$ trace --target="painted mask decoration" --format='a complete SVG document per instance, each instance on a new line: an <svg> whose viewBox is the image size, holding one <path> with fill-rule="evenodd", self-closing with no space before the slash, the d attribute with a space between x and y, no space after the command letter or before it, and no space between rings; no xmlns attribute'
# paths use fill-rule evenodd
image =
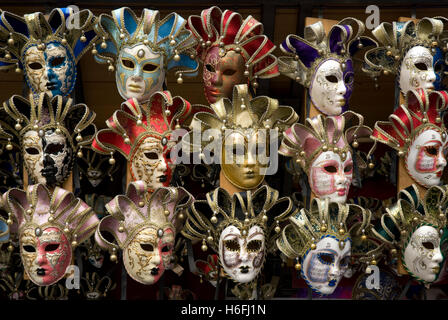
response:
<svg viewBox="0 0 448 320"><path fill-rule="evenodd" d="M219 260L218 255L214 254L207 256L207 261L201 260L196 260L195 262L196 270L197 274L201 277L201 281L203 277L204 278L209 282L215 287L216 287L218 278L219 266Z"/></svg>
<svg viewBox="0 0 448 320"><path fill-rule="evenodd" d="M442 265L443 257L441 251L441 239L443 234L443 230L446 226L447 190L446 186L441 187L437 186L433 186L428 189L424 197L420 197L416 185L412 185L399 193L397 202L381 216L381 224L375 227L372 231L376 238L386 245L389 249L397 251L405 269L410 275L418 281L428 285L436 281L439 275Z"/></svg>
<svg viewBox="0 0 448 320"><path fill-rule="evenodd" d="M210 106L208 112L196 112L191 123L192 131L183 137L184 149L204 154L202 158L208 165L213 162L220 163L222 172L227 180L236 187L243 190L249 190L257 188L263 181L266 174L271 174L273 166L277 161L273 157L277 155L278 136L285 128L298 120L298 116L290 106L280 106L277 100L262 96L252 99L248 92L248 85L236 85L233 89L233 97L232 102L226 98L220 100Z"/></svg>
<svg viewBox="0 0 448 320"><path fill-rule="evenodd" d="M311 118L307 118L305 125L296 123L285 131L283 140L279 149L279 154L294 158L307 175L310 188L318 199L328 199L333 202L345 203L353 177L353 163L356 159L359 169L367 168L366 163L359 157L354 158L355 153L353 148L358 148L358 139L370 136L372 130L363 124L363 116L348 110L341 115L325 117L321 115ZM345 125L354 122L358 123L350 127Z"/></svg>
<svg viewBox="0 0 448 320"><path fill-rule="evenodd" d="M448 22L447 18L439 17L431 18L425 17L417 23L413 21L404 22L382 23L371 32L381 45L368 51L365 55L365 62L364 71L376 78L382 73L386 75L391 74L396 74L401 94L406 95L409 90L425 89L428 90L441 90L441 69L440 60L441 52L446 45L448 39L443 36L445 26Z"/></svg>
<svg viewBox="0 0 448 320"><path fill-rule="evenodd" d="M24 162L28 173L35 183L41 183L50 187L62 184L71 173L76 149L78 157L83 157L82 147L90 145L97 128L93 123L95 115L85 104L72 105L72 99L59 96L51 97L46 93L41 93L34 99L29 100L17 95L12 96L4 105L4 109L1 113L0 126L4 129L0 131L0 139L17 140L20 145ZM15 126L10 124L16 120Z"/></svg>
<svg viewBox="0 0 448 320"><path fill-rule="evenodd" d="M447 107L448 95L447 91L435 91L429 92L422 89L409 91L406 96L406 104L398 107L393 114L389 116L389 121L377 121L372 134L372 139L385 144L398 151L398 155L404 158L407 172L417 183L427 188L431 186L439 185L443 171L446 165L446 161L444 151L447 141L446 129L441 118L441 112Z"/></svg>
<svg viewBox="0 0 448 320"><path fill-rule="evenodd" d="M272 53L276 47L263 33L263 25L251 16L243 20L242 16L238 13L230 10L221 11L218 7L211 7L202 11L200 16L193 15L188 18L188 27L197 41L196 52L199 59L203 64L203 71L204 93L208 103L213 104L221 98L231 98L233 86L241 84L251 84L255 90L258 86L257 78L265 79L274 77L278 75L277 59Z"/></svg>
<svg viewBox="0 0 448 320"><path fill-rule="evenodd" d="M304 39L296 35L288 35L279 48L288 56L279 57L279 69L280 73L289 77L309 89L309 97L316 108L325 115L335 116L339 115L348 109L348 103L353 91L354 77L354 66L352 58L357 52L364 48L377 46L376 42L368 37L362 36L366 26L360 21L353 18L345 18L333 26L327 36L321 21L306 27Z"/></svg>
<svg viewBox="0 0 448 320"><path fill-rule="evenodd" d="M194 48L196 41L190 32L186 27L187 21L174 12L160 20L160 11L144 9L141 17L137 17L133 11L125 6L111 12L112 16L101 14L95 28L102 42L97 43L92 52L97 62L109 64L109 71L115 71L116 82L119 93L125 100L133 98L141 103L147 100L157 91L162 91L165 83L167 72L172 71L178 76L177 81L181 85L183 75L193 76L197 75L198 64L195 59Z"/></svg>
<svg viewBox="0 0 448 320"><path fill-rule="evenodd" d="M193 197L183 188L166 188L162 187L153 192L147 201L147 185L142 181L131 182L128 187L126 195L119 195L105 206L110 214L102 219L95 234L95 238L98 244L103 248L111 251L111 260L117 260L116 254L119 249L123 250L123 262L129 276L139 283L150 285L156 283L166 270L172 269L175 265L175 255L174 248L176 235L182 226L183 210L189 207L193 201ZM112 243L105 239L102 232L106 230L112 234L116 242Z"/></svg>
<svg viewBox="0 0 448 320"><path fill-rule="evenodd" d="M177 142L173 131L184 125L192 110L190 103L178 96L172 97L169 91L155 92L147 102L146 107L141 106L135 98L122 103L121 110L117 110L111 118L106 122L109 128L99 131L93 143L93 149L102 154L111 155L109 161L112 165L115 161L112 156L114 151L120 152L130 164L132 181L143 180L148 187L148 191L152 191L162 186L166 187L170 184L173 171L175 167L174 159L170 159L171 149Z"/></svg>
<svg viewBox="0 0 448 320"><path fill-rule="evenodd" d="M264 265L266 255L276 249L274 244L280 230L279 224L293 214L294 210L291 199L286 197L278 199L278 192L265 185L254 191L247 191L230 196L225 189L218 188L206 195L207 200L196 200L187 214L187 218L182 234L192 240L202 240L202 250L207 251L209 245L217 254L219 262L227 277L238 283L250 283L256 279Z"/></svg>
<svg viewBox="0 0 448 320"><path fill-rule="evenodd" d="M43 13L39 12L27 14L22 17L3 11L0 17L1 22L0 33L2 39L7 39L6 46L2 47L0 54L2 61L2 68L16 68L16 72L23 70L27 84L34 94L46 93L52 96L60 95L65 96L69 95L75 86L77 73L76 65L82 56L98 38L93 28L95 23L95 17L90 11L85 9L75 13L71 7L53 9L47 19ZM76 25L71 21L78 21Z"/></svg>
<svg viewBox="0 0 448 320"><path fill-rule="evenodd" d="M285 226L276 242L279 250L289 258L296 260L295 269L301 272L302 277L313 291L321 295L329 295L333 293L343 276L347 276L350 270L349 265L352 252L352 240L363 236L370 223L371 212L357 205L347 204L331 203L327 200L322 200L314 198L311 203L311 210L303 209L289 219L289 224Z"/></svg>
<svg viewBox="0 0 448 320"><path fill-rule="evenodd" d="M25 271L32 282L39 286L48 286L57 282L65 275L67 267L72 263L72 257L74 248L92 235L99 221L94 212L81 200L62 188L56 187L53 194L42 184L29 185L27 190L12 189L3 195L3 200L8 211L17 225L20 247L20 252Z"/></svg>

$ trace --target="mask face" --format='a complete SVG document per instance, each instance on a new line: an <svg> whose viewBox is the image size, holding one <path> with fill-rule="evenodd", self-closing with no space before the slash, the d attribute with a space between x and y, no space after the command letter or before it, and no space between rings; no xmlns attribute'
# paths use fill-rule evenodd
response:
<svg viewBox="0 0 448 320"><path fill-rule="evenodd" d="M350 151L343 162L340 155L331 151L327 151L321 153L312 163L308 173L310 187L316 196L321 199L330 199L331 202L345 203L347 198L348 193L353 177L353 163Z"/></svg>
<svg viewBox="0 0 448 320"><path fill-rule="evenodd" d="M430 51L430 49L422 46L415 46L408 51L403 59L400 69L399 85L403 94L406 94L409 90L421 88L424 89L434 89L434 82L436 79L436 75L433 68L433 57Z"/></svg>
<svg viewBox="0 0 448 320"><path fill-rule="evenodd" d="M164 229L162 237L158 237L158 230L153 227L143 227L135 236L123 250L123 259L125 267L129 275L135 280L141 283L149 285L157 282L163 274L165 270L171 267L175 237L173 230L169 227Z"/></svg>
<svg viewBox="0 0 448 320"><path fill-rule="evenodd" d="M45 50L39 50L35 44L27 48L24 53L25 64L24 69L26 79L34 93L46 92L52 96L59 95L68 95L73 90L76 80L76 66L74 57L68 48L55 40L45 45Z"/></svg>
<svg viewBox="0 0 448 320"><path fill-rule="evenodd" d="M253 189L263 182L264 176L261 172L262 167L267 167L268 164L260 164L257 154L266 156L266 147L264 141L258 141L257 134L251 135L249 139L241 133L236 131L228 135L222 148L222 159L221 168L226 178L234 185L245 190Z"/></svg>
<svg viewBox="0 0 448 320"><path fill-rule="evenodd" d="M25 270L31 281L40 286L45 286L53 284L61 279L65 274L66 268L70 265L72 256L72 248L65 234L58 227L48 227L43 230L34 227L30 227L24 230L20 238L20 247L22 259Z"/></svg>
<svg viewBox="0 0 448 320"><path fill-rule="evenodd" d="M348 270L351 252L351 243L349 239L345 240L344 247L340 246L340 241L332 236L327 235L316 244L316 249L308 251L308 253L303 257L302 270L302 276L310 287L321 294L328 295L333 293L339 282Z"/></svg>
<svg viewBox="0 0 448 320"><path fill-rule="evenodd" d="M410 238L408 243L405 248L403 262L408 271L416 278L420 279L426 282L431 282L435 281L439 273L443 258L441 253L440 244L440 234L433 226L422 226L417 228Z"/></svg>
<svg viewBox="0 0 448 320"><path fill-rule="evenodd" d="M249 230L246 237L242 236L240 231L237 227L230 225L223 230L220 236L219 243L219 258L224 270L233 281L240 283L246 283L254 280L259 273L263 265L265 256L265 237L262 228L258 226L252 226Z"/></svg>
<svg viewBox="0 0 448 320"><path fill-rule="evenodd" d="M243 58L240 54L230 50L224 57L220 57L219 52L219 47L213 47L208 52L204 61L203 72L204 89L206 98L210 104L214 103L221 98L232 98L233 87L238 84L247 83L244 74L245 67Z"/></svg>
<svg viewBox="0 0 448 320"><path fill-rule="evenodd" d="M135 98L139 101L146 101L154 92L164 90L162 88L165 78L165 71L163 65L163 58L161 54L153 52L149 47L143 44L139 44L132 47L124 47L121 51L117 62L116 77L116 83L120 94L124 99Z"/></svg>
<svg viewBox="0 0 448 320"><path fill-rule="evenodd" d="M41 130L40 133L32 130L25 133L22 145L24 159L28 172L35 183L41 183L50 186L59 185L63 183L70 173L73 159L73 152L68 140L63 133L56 133L54 129L48 129L45 131Z"/></svg>
<svg viewBox="0 0 448 320"><path fill-rule="evenodd" d="M342 113L342 107L345 106L352 92L353 84L353 70L352 63L346 63L346 69L343 71L341 63L335 60L325 60L318 68L313 77L309 91L312 102L318 110L327 115L338 115Z"/></svg>
<svg viewBox="0 0 448 320"><path fill-rule="evenodd" d="M88 180L93 187L97 187L101 182L103 178L103 175L101 171L96 169L88 168L87 171L87 176Z"/></svg>
<svg viewBox="0 0 448 320"><path fill-rule="evenodd" d="M446 87L444 83L445 75L446 70L447 72L447 66L445 63L444 54L442 50L438 47L433 48L436 50L433 57L433 67L436 77L436 78L433 84L435 90L445 90Z"/></svg>
<svg viewBox="0 0 448 320"><path fill-rule="evenodd" d="M446 165L446 160L443 151L446 144L446 136L443 140L440 132L431 129L422 131L414 140L410 146L405 159L406 167L409 173L417 183L427 187L432 186L439 185L443 171Z"/></svg>
<svg viewBox="0 0 448 320"><path fill-rule="evenodd" d="M165 158L171 153L167 148L162 146L161 140L153 137L146 137L131 159L131 173L134 180L144 180L148 188L154 190L163 186L168 186L171 180L171 171L172 173L171 163L172 162Z"/></svg>

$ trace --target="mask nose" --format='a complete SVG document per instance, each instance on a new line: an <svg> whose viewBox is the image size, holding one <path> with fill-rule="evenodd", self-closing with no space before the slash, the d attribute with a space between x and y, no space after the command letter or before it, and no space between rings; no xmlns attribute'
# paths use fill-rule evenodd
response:
<svg viewBox="0 0 448 320"><path fill-rule="evenodd" d="M49 154L44 154L43 159L43 165L44 167L53 166L55 165L55 162L54 161Z"/></svg>
<svg viewBox="0 0 448 320"><path fill-rule="evenodd" d="M435 251L434 255L432 259L433 262L440 263L443 261L443 257L441 253L440 248L436 248Z"/></svg>
<svg viewBox="0 0 448 320"><path fill-rule="evenodd" d="M344 94L345 96L346 90L347 92L346 87L343 81L341 80L342 81L338 81L337 94L343 96Z"/></svg>
<svg viewBox="0 0 448 320"><path fill-rule="evenodd" d="M159 253L157 249L156 252L154 255L151 260L151 264L157 266L161 263L161 258Z"/></svg>
<svg viewBox="0 0 448 320"><path fill-rule="evenodd" d="M426 81L431 83L435 82L436 78L436 75L433 68L430 68L428 73L427 74Z"/></svg>
<svg viewBox="0 0 448 320"><path fill-rule="evenodd" d="M340 268L336 263L334 266L330 268L329 273L328 273L331 278L336 278L340 277L341 272Z"/></svg>
<svg viewBox="0 0 448 320"><path fill-rule="evenodd" d="M245 263L248 262L249 258L249 254L245 246L242 246L241 249L240 253L240 257L241 261Z"/></svg>
<svg viewBox="0 0 448 320"><path fill-rule="evenodd" d="M338 170L338 172L335 177L335 184L338 186L345 186L347 182L348 179L347 178L343 171L344 170Z"/></svg>
<svg viewBox="0 0 448 320"><path fill-rule="evenodd" d="M447 164L446 158L445 157L442 151L440 153L439 151L438 162L437 164L439 168L444 168Z"/></svg>

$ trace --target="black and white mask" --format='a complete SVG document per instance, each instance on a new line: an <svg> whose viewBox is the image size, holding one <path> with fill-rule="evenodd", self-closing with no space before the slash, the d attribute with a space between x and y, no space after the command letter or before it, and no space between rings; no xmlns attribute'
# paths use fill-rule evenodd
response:
<svg viewBox="0 0 448 320"><path fill-rule="evenodd" d="M61 185L70 174L73 160L73 152L68 139L62 132L58 133L53 129L39 130L33 130L26 132L23 137L22 147L24 159L28 172L35 183L41 183L50 186Z"/></svg>

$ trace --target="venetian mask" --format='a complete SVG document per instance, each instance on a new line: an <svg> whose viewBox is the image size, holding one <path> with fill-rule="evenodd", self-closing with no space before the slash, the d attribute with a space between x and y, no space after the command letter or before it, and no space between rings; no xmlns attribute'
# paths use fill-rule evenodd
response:
<svg viewBox="0 0 448 320"><path fill-rule="evenodd" d="M244 75L244 60L242 56L234 51L228 51L225 56L221 57L219 54L219 47L215 46L208 51L204 61L203 72L204 89L206 98L210 104L214 103L221 98L231 98L234 85L245 83L246 79Z"/></svg>
<svg viewBox="0 0 448 320"><path fill-rule="evenodd" d="M435 74L436 78L434 82L433 81L434 89L437 90L444 90L446 86L444 83L445 75L445 74L447 67L445 61L444 53L442 49L436 46L435 51L435 52L433 56L433 67Z"/></svg>
<svg viewBox="0 0 448 320"><path fill-rule="evenodd" d="M311 82L310 89L310 96L317 109L327 115L338 115L343 112L343 108L347 103L351 95L353 88L353 74L354 76L352 61L349 59L344 63L345 69L343 69L341 63L335 60L330 59L324 61L317 69Z"/></svg>
<svg viewBox="0 0 448 320"><path fill-rule="evenodd" d="M436 75L433 66L433 57L429 48L421 46L415 46L407 52L400 67L399 80L400 89L405 94L410 90L419 88L426 89L434 89L434 83L436 80Z"/></svg>
<svg viewBox="0 0 448 320"><path fill-rule="evenodd" d="M440 235L436 228L429 225L423 225L416 229L409 238L408 242L403 251L403 263L406 268L415 278L428 282L434 282L439 274L443 258L441 253L440 244L441 240Z"/></svg>
<svg viewBox="0 0 448 320"><path fill-rule="evenodd" d="M255 279L259 273L265 260L265 238L263 230L260 226L254 225L248 231L246 236L243 236L238 228L232 225L230 225L223 230L220 236L219 243L219 258L224 270L231 279L239 283L246 283Z"/></svg>
<svg viewBox="0 0 448 320"><path fill-rule="evenodd" d="M159 91L163 89L162 87L165 79L165 70L163 66L163 58L161 54L155 52L147 46L143 44L138 44L131 47L124 47L120 52L117 63L116 76L116 83L120 94L124 99L135 98L139 101L146 101L155 91Z"/></svg>
<svg viewBox="0 0 448 320"><path fill-rule="evenodd" d="M172 165L170 160L166 158L170 153L170 149L163 145L160 139L153 137L146 137L139 146L135 153L131 158L131 174L134 180L140 180L144 181L150 189L154 190L163 186L168 186L171 180Z"/></svg>
<svg viewBox="0 0 448 320"><path fill-rule="evenodd" d="M309 286L314 290L321 294L328 295L333 293L342 278L348 270L351 252L351 240L349 239L341 241L332 236L327 235L318 241L314 250L309 250L303 258L302 276Z"/></svg>
<svg viewBox="0 0 448 320"><path fill-rule="evenodd" d="M157 230L153 227L145 226L139 231L124 249L123 254L123 259L125 267L129 275L135 280L141 283L150 285L158 281L163 274L165 269L169 269L173 259L173 251L175 239L175 234L170 226Z"/></svg>
<svg viewBox="0 0 448 320"><path fill-rule="evenodd" d="M33 226L25 229L21 235L20 239L21 247L20 245L21 254L25 270L30 279L38 285L43 286L52 285L61 279L65 274L67 267L70 265L72 256L72 249L66 236L58 227L48 227L42 230Z"/></svg>
<svg viewBox="0 0 448 320"><path fill-rule="evenodd" d="M321 153L311 164L308 175L310 187L316 196L321 199L330 199L331 202L345 203L353 177L353 163L351 153L349 150L346 157L343 161L340 155L331 151L327 151Z"/></svg>
<svg viewBox="0 0 448 320"><path fill-rule="evenodd" d="M76 79L76 65L74 57L70 49L57 41L53 41L46 44L44 50L39 50L36 44L29 47L24 51L23 56L25 76L27 81L34 93L38 93L47 92L51 96L60 95L64 96L70 93L74 87Z"/></svg>
<svg viewBox="0 0 448 320"><path fill-rule="evenodd" d="M267 164L261 164L258 157L260 154L264 154L266 141L257 141L261 140L257 134L248 137L239 132L235 131L228 135L222 148L222 159L221 168L226 178L234 185L242 189L253 189L260 185L264 179L264 174L261 173L263 168L267 167Z"/></svg>
<svg viewBox="0 0 448 320"><path fill-rule="evenodd" d="M407 170L412 177L420 184L426 186L434 186L439 185L443 171L447 163L443 152L447 141L446 138L446 134L441 134L439 130L427 129L419 133L410 145L409 150L406 156L405 161Z"/></svg>
<svg viewBox="0 0 448 320"><path fill-rule="evenodd" d="M102 181L104 176L103 177L103 173L99 170L91 168L88 168L87 173L87 177L89 182L93 187L97 187Z"/></svg>
<svg viewBox="0 0 448 320"><path fill-rule="evenodd" d="M24 160L28 171L35 183L42 183L51 186L62 184L70 174L72 168L73 156L73 151L67 138L62 132L58 133L53 129L35 131L31 130L24 134L22 144Z"/></svg>

